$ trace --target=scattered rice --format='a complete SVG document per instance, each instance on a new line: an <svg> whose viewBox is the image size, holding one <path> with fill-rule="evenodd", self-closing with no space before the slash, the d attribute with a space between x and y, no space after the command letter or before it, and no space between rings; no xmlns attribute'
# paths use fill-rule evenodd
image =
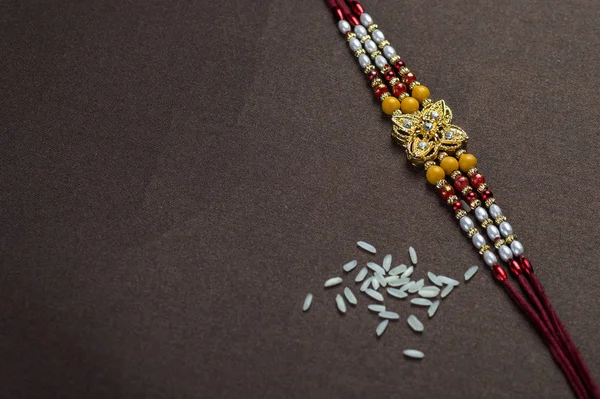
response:
<svg viewBox="0 0 600 399"><path fill-rule="evenodd" d="M436 312L440 304L440 300L435 300L429 307L427 311L429 318L432 318Z"/></svg>
<svg viewBox="0 0 600 399"><path fill-rule="evenodd" d="M475 274L478 271L479 267L480 266L474 265L467 269L468 270L464 273L464 277L465 281L469 281Z"/></svg>
<svg viewBox="0 0 600 399"><path fill-rule="evenodd" d="M384 275L386 274L385 269L376 263L374 262L368 262L367 265L367 267L371 269L374 272L378 272Z"/></svg>
<svg viewBox="0 0 600 399"><path fill-rule="evenodd" d="M334 277L329 279L324 283L324 287L332 287L338 285L343 282L342 278L338 277Z"/></svg>
<svg viewBox="0 0 600 399"><path fill-rule="evenodd" d="M380 313L379 312L379 317L385 319L395 320L399 319L400 315L396 313L391 311L384 311Z"/></svg>
<svg viewBox="0 0 600 399"><path fill-rule="evenodd" d="M409 277L405 277L403 278L399 278L388 282L388 285L394 287L398 287L406 284L411 281Z"/></svg>
<svg viewBox="0 0 600 399"><path fill-rule="evenodd" d="M376 304L370 304L369 306L368 304L368 309L374 312L379 313L380 313L386 310L386 308L384 305Z"/></svg>
<svg viewBox="0 0 600 399"><path fill-rule="evenodd" d="M444 284L448 285L457 286L459 285L459 282L457 280L450 278L446 276L438 276L439 280Z"/></svg>
<svg viewBox="0 0 600 399"><path fill-rule="evenodd" d="M306 297L304 301L302 309L305 312L309 309L312 303L313 296L310 292Z"/></svg>
<svg viewBox="0 0 600 399"><path fill-rule="evenodd" d="M387 273L390 269L392 260L392 256L391 254L387 254L384 258L383 261L382 266L385 270Z"/></svg>
<svg viewBox="0 0 600 399"><path fill-rule="evenodd" d="M387 282L384 276L380 273L376 272L374 275L376 279L382 287L385 287L387 284Z"/></svg>
<svg viewBox="0 0 600 399"><path fill-rule="evenodd" d="M444 284L440 280L434 273L430 272L428 272L428 277L430 281L434 284L438 286L442 286Z"/></svg>
<svg viewBox="0 0 600 399"><path fill-rule="evenodd" d="M401 277L410 277L412 274L414 270L414 268L415 267L411 266L407 268L405 272L402 273Z"/></svg>
<svg viewBox="0 0 600 399"><path fill-rule="evenodd" d="M369 306L368 304L368 309L376 313L380 313L386 311L386 307L384 305L378 304L370 304Z"/></svg>
<svg viewBox="0 0 600 399"><path fill-rule="evenodd" d="M414 248L413 247L409 247L409 253L410 259L412 264L415 265L417 264L417 254Z"/></svg>
<svg viewBox="0 0 600 399"><path fill-rule="evenodd" d="M357 265L357 260L353 260L351 261L350 261L343 266L343 270L346 272L349 272L354 269Z"/></svg>
<svg viewBox="0 0 600 399"><path fill-rule="evenodd" d="M373 278L371 282L373 289L377 291L379 289L380 285L380 284L378 280L374 275Z"/></svg>
<svg viewBox="0 0 600 399"><path fill-rule="evenodd" d="M415 282L408 282L408 283L402 286L401 286L399 290L404 292L408 291L408 290L412 285Z"/></svg>
<svg viewBox="0 0 600 399"><path fill-rule="evenodd" d="M389 323L389 320L386 319L379 323L379 324L376 329L376 333L377 337L379 337L383 334L387 327Z"/></svg>
<svg viewBox="0 0 600 399"><path fill-rule="evenodd" d="M350 288L349 287L345 287L344 292L344 294L347 300L350 304L355 305L357 304L357 299Z"/></svg>
<svg viewBox="0 0 600 399"><path fill-rule="evenodd" d="M368 272L368 268L367 267L363 267L359 272L356 277L355 280L355 282L359 282L363 281L366 276Z"/></svg>
<svg viewBox="0 0 600 399"><path fill-rule="evenodd" d="M424 283L424 279L421 279L417 281L408 289L409 293L415 293L417 292L423 287Z"/></svg>
<svg viewBox="0 0 600 399"><path fill-rule="evenodd" d="M444 298L450 294L454 288L454 285L447 285L441 292L441 298Z"/></svg>
<svg viewBox="0 0 600 399"><path fill-rule="evenodd" d="M358 246L368 252L375 254L376 252L376 248L372 245L366 242L362 241L358 241L357 244Z"/></svg>
<svg viewBox="0 0 600 399"><path fill-rule="evenodd" d="M425 298L433 298L437 296L440 292L439 288L435 286L425 286L419 290L419 295Z"/></svg>
<svg viewBox="0 0 600 399"><path fill-rule="evenodd" d="M423 352L417 350L411 349L406 349L408 350L404 350L403 353L404 355L410 358L417 359L423 359L425 355L424 354Z"/></svg>
<svg viewBox="0 0 600 399"><path fill-rule="evenodd" d="M406 292L399 289L393 288L387 288L387 290L388 294L400 299L405 298L409 295Z"/></svg>
<svg viewBox="0 0 600 399"><path fill-rule="evenodd" d="M397 266L390 270L388 274L391 275L397 275L401 274L407 270L407 266L403 264Z"/></svg>
<svg viewBox="0 0 600 399"><path fill-rule="evenodd" d="M336 302L338 309L341 313L345 313L346 311L346 306L344 300L342 296L338 294L336 297Z"/></svg>
<svg viewBox="0 0 600 399"><path fill-rule="evenodd" d="M407 321L410 327L416 332L421 332L425 329L423 325L417 317L411 314L408 318Z"/></svg>
<svg viewBox="0 0 600 399"><path fill-rule="evenodd" d="M430 306L432 303L432 301L428 299L424 298L412 298L410 302L415 305L422 306Z"/></svg>
<svg viewBox="0 0 600 399"><path fill-rule="evenodd" d="M364 280L364 281L360 288L361 293L362 292L364 292L367 290L371 283L374 278L372 276Z"/></svg>
<svg viewBox="0 0 600 399"><path fill-rule="evenodd" d="M386 282L389 283L396 280L398 280L401 278L398 276L387 276L389 277L385 277Z"/></svg>
<svg viewBox="0 0 600 399"><path fill-rule="evenodd" d="M378 292L372 289L368 289L364 292L372 298L378 301L383 302L383 296Z"/></svg>

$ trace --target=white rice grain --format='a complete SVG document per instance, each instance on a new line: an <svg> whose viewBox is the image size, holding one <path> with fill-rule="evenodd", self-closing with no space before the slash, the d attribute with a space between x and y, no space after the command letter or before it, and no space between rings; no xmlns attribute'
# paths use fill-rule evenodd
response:
<svg viewBox="0 0 600 399"><path fill-rule="evenodd" d="M389 320L386 319L379 323L379 324L376 329L376 333L377 337L379 337L383 334L387 327L389 323Z"/></svg>
<svg viewBox="0 0 600 399"><path fill-rule="evenodd" d="M399 319L400 315L396 313L391 311L384 311L380 313L379 312L379 317L385 319L395 320Z"/></svg>
<svg viewBox="0 0 600 399"><path fill-rule="evenodd" d="M408 318L407 322L412 329L416 332L421 332L425 329L423 325L417 317L411 314Z"/></svg>
<svg viewBox="0 0 600 399"><path fill-rule="evenodd" d="M309 309L312 303L313 296L310 292L306 297L304 301L302 309L305 312Z"/></svg>
<svg viewBox="0 0 600 399"><path fill-rule="evenodd" d="M447 285L441 292L441 298L444 298L450 294L454 288L454 285Z"/></svg>
<svg viewBox="0 0 600 399"><path fill-rule="evenodd" d="M389 284L391 282L396 280L400 280L400 277L395 275L396 276L391 276L385 277L386 282Z"/></svg>
<svg viewBox="0 0 600 399"><path fill-rule="evenodd" d="M365 280L364 281L360 288L361 293L362 292L364 292L367 290L371 283L374 278L374 277L371 276Z"/></svg>
<svg viewBox="0 0 600 399"><path fill-rule="evenodd" d="M386 308L384 305L376 304L370 304L369 306L368 304L368 309L374 312L379 313L380 313L386 310Z"/></svg>
<svg viewBox="0 0 600 399"><path fill-rule="evenodd" d="M410 277L412 274L414 270L414 268L413 266L409 266L402 274L401 277Z"/></svg>
<svg viewBox="0 0 600 399"><path fill-rule="evenodd" d="M419 295L425 298L433 298L437 296L440 292L439 288L435 286L424 286L426 287L422 287L419 291Z"/></svg>
<svg viewBox="0 0 600 399"><path fill-rule="evenodd" d="M407 270L407 266L403 264L400 265L395 267L390 270L388 274L391 275L398 275L403 273Z"/></svg>
<svg viewBox="0 0 600 399"><path fill-rule="evenodd" d="M339 277L334 277L329 279L324 283L324 287L332 287L341 284L343 280Z"/></svg>
<svg viewBox="0 0 600 399"><path fill-rule="evenodd" d="M367 265L367 267L371 269L374 272L378 272L382 274L383 275L385 275L386 272L385 271L381 266L374 262L368 262Z"/></svg>
<svg viewBox="0 0 600 399"><path fill-rule="evenodd" d="M383 302L383 296L378 292L372 289L368 289L364 292L372 298L378 301Z"/></svg>
<svg viewBox="0 0 600 399"><path fill-rule="evenodd" d="M393 288L387 288L387 291L389 295L402 299L402 298L406 298L408 295L406 292L399 289Z"/></svg>
<svg viewBox="0 0 600 399"><path fill-rule="evenodd" d="M387 254L384 258L383 261L382 266L385 270L387 272L389 271L391 266L392 260L392 256L391 254Z"/></svg>
<svg viewBox="0 0 600 399"><path fill-rule="evenodd" d="M430 306L432 303L432 301L428 299L424 298L412 298L410 302L415 305L422 306Z"/></svg>
<svg viewBox="0 0 600 399"><path fill-rule="evenodd" d="M377 291L379 289L380 285L379 280L374 276L372 277L374 277L371 282L373 289Z"/></svg>
<svg viewBox="0 0 600 399"><path fill-rule="evenodd" d="M442 286L443 284L440 280L434 273L430 272L428 272L428 277L430 281L434 284L438 286Z"/></svg>
<svg viewBox="0 0 600 399"><path fill-rule="evenodd" d="M357 265L357 260L353 260L348 262L343 266L343 270L346 272L349 272L354 269Z"/></svg>
<svg viewBox="0 0 600 399"><path fill-rule="evenodd" d="M480 266L474 265L467 269L467 270L464 274L464 276L465 282L470 280L475 274L478 271L479 267Z"/></svg>
<svg viewBox="0 0 600 399"><path fill-rule="evenodd" d="M423 287L424 283L424 279L421 279L417 281L408 289L409 293L415 293L417 292Z"/></svg>
<svg viewBox="0 0 600 399"><path fill-rule="evenodd" d="M381 273L377 272L373 274L374 275L376 279L382 287L386 287L387 283L387 282L385 278Z"/></svg>
<svg viewBox="0 0 600 399"><path fill-rule="evenodd" d="M457 280L450 278L446 276L438 276L439 280L444 284L448 285L457 286L459 285L459 282Z"/></svg>
<svg viewBox="0 0 600 399"><path fill-rule="evenodd" d="M362 241L358 241L357 244L358 246L366 251L371 253L374 254L376 253L376 248L372 245L366 242Z"/></svg>
<svg viewBox="0 0 600 399"><path fill-rule="evenodd" d="M346 311L346 306L344 300L342 296L338 294L336 297L336 302L338 310L342 313L345 313Z"/></svg>
<svg viewBox="0 0 600 399"><path fill-rule="evenodd" d="M359 282L363 281L366 276L368 272L368 268L367 267L363 267L359 272L356 277L355 280L355 282Z"/></svg>
<svg viewBox="0 0 600 399"><path fill-rule="evenodd" d="M423 352L417 350L411 349L407 349L403 351L403 354L408 357L414 359L423 359L425 355L424 354Z"/></svg>
<svg viewBox="0 0 600 399"><path fill-rule="evenodd" d="M429 318L432 318L436 312L440 304L440 300L436 300L430 305L427 311Z"/></svg>
<svg viewBox="0 0 600 399"><path fill-rule="evenodd" d="M412 246L410 247L409 248L409 254L411 262L414 265L418 264L417 263L418 257L417 259L417 254L414 248Z"/></svg>
<svg viewBox="0 0 600 399"><path fill-rule="evenodd" d="M344 294L346 298L347 301L352 305L356 305L357 303L357 299L355 295L354 295L352 291L349 287L345 287L344 290Z"/></svg>
<svg viewBox="0 0 600 399"><path fill-rule="evenodd" d="M402 286L410 282L410 278L409 277L405 277L403 278L399 278L389 281L388 279L388 285L392 287L397 287ZM399 276L395 276L393 277L397 277Z"/></svg>

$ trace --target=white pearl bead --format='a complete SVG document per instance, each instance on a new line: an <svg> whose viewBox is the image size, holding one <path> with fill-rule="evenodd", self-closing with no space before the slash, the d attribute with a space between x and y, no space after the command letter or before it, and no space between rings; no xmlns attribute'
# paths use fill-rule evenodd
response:
<svg viewBox="0 0 600 399"><path fill-rule="evenodd" d="M375 59L375 65L380 69L382 69L387 63L387 62L386 58L380 55L377 55Z"/></svg>
<svg viewBox="0 0 600 399"><path fill-rule="evenodd" d="M484 261L487 265L491 267L493 264L497 262L497 258L493 252L489 250L484 252L483 257Z"/></svg>
<svg viewBox="0 0 600 399"><path fill-rule="evenodd" d="M358 58L358 61L360 65L363 69L367 67L367 66L371 64L371 61L369 57L365 54L361 54Z"/></svg>
<svg viewBox="0 0 600 399"><path fill-rule="evenodd" d="M524 248L522 244L518 241L516 240L512 242L510 246L512 251L515 256L518 256L524 253Z"/></svg>
<svg viewBox="0 0 600 399"><path fill-rule="evenodd" d="M372 39L378 44L382 41L385 40L385 37L381 30L378 29L374 31L371 34Z"/></svg>
<svg viewBox="0 0 600 399"><path fill-rule="evenodd" d="M486 242L485 238L482 234L478 233L476 233L472 238L473 245L478 249L480 249Z"/></svg>
<svg viewBox="0 0 600 399"><path fill-rule="evenodd" d="M396 51L392 46L388 45L383 48L383 53L385 57L389 59L396 55Z"/></svg>
<svg viewBox="0 0 600 399"><path fill-rule="evenodd" d="M501 259L506 262L507 261L513 257L513 253L510 248L506 245L503 245L498 248L498 252L500 256Z"/></svg>
<svg viewBox="0 0 600 399"><path fill-rule="evenodd" d="M481 222L486 219L488 218L488 214L486 210L481 206L480 206L475 209L475 215L477 219Z"/></svg>
<svg viewBox="0 0 600 399"><path fill-rule="evenodd" d="M354 52L362 48L362 46L361 41L356 38L352 38L351 40L350 38L349 45L350 49Z"/></svg>
<svg viewBox="0 0 600 399"><path fill-rule="evenodd" d="M502 236L506 237L511 234L513 234L513 230L511 225L507 222L501 222L499 226L499 230L502 235Z"/></svg>
<svg viewBox="0 0 600 399"><path fill-rule="evenodd" d="M461 218L459 222L461 227L463 230L463 231L467 232L471 229L474 228L474 222L467 216L465 216Z"/></svg>
<svg viewBox="0 0 600 399"><path fill-rule="evenodd" d="M490 206L489 210L492 217L493 218L495 218L502 215L502 211L500 207L498 205L494 204Z"/></svg>
<svg viewBox="0 0 600 399"><path fill-rule="evenodd" d="M345 34L351 31L351 27L349 23L345 20L340 20L338 23L338 27L341 33L344 34Z"/></svg>
<svg viewBox="0 0 600 399"><path fill-rule="evenodd" d="M369 39L364 43L364 47L366 51L370 54L377 50L377 45L374 41Z"/></svg>
<svg viewBox="0 0 600 399"><path fill-rule="evenodd" d="M500 235L498 228L494 225L488 225L486 229L487 233L489 238L493 241L497 238L501 236Z"/></svg>
<svg viewBox="0 0 600 399"><path fill-rule="evenodd" d="M373 20L371 16L370 15L366 13L362 13L360 16L360 21L363 26L367 27L373 24Z"/></svg>
<svg viewBox="0 0 600 399"><path fill-rule="evenodd" d="M361 25L358 25L354 27L354 32L357 36L360 40L361 39L366 35L368 34L368 33L365 27Z"/></svg>

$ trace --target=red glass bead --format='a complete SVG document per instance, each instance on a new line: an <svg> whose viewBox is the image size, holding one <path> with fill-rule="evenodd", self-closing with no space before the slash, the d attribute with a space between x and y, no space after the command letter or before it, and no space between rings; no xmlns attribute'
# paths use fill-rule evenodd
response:
<svg viewBox="0 0 600 399"><path fill-rule="evenodd" d="M521 267L525 273L529 275L529 274L533 273L533 269L529 260L522 254L520 256L519 254L519 259Z"/></svg>
<svg viewBox="0 0 600 399"><path fill-rule="evenodd" d="M367 77L369 81L373 81L378 76L378 72L375 70L371 70L367 75Z"/></svg>
<svg viewBox="0 0 600 399"><path fill-rule="evenodd" d="M395 84L392 88L393 95L396 97L398 97L403 94L406 93L407 89L406 85L402 83Z"/></svg>
<svg viewBox="0 0 600 399"><path fill-rule="evenodd" d="M507 275L504 269L501 267L496 263L494 263L491 268L492 269L492 273L495 279L502 282L507 280Z"/></svg>
<svg viewBox="0 0 600 399"><path fill-rule="evenodd" d="M397 71L398 70L402 69L405 65L404 61L400 60L399 60L394 63L394 66Z"/></svg>
<svg viewBox="0 0 600 399"><path fill-rule="evenodd" d="M413 82L416 81L416 77L415 76L412 72L407 72L409 73L405 73L402 77L402 81L406 84L409 85Z"/></svg>
<svg viewBox="0 0 600 399"><path fill-rule="evenodd" d="M459 210L460 209L462 209L462 203L459 201L458 201L454 203L452 207L453 207L453 211L455 212Z"/></svg>
<svg viewBox="0 0 600 399"><path fill-rule="evenodd" d="M485 178L482 174L478 173L471 176L471 184L476 188L480 186L481 184L485 183Z"/></svg>
<svg viewBox="0 0 600 399"><path fill-rule="evenodd" d="M395 77L396 75L394 71L390 69L387 73L386 71L385 77L387 81L388 79L388 81Z"/></svg>
<svg viewBox="0 0 600 399"><path fill-rule="evenodd" d="M388 92L388 90L386 86L384 85L379 85L381 86L377 86L374 92L375 92L375 96L379 99L383 94Z"/></svg>
<svg viewBox="0 0 600 399"><path fill-rule="evenodd" d="M454 186L458 191L462 192L463 189L469 185L469 180L466 176L460 175L454 181Z"/></svg>
<svg viewBox="0 0 600 399"><path fill-rule="evenodd" d="M522 270L518 262L514 259L509 259L508 262L511 273L515 276L519 276L522 272Z"/></svg>
<svg viewBox="0 0 600 399"><path fill-rule="evenodd" d="M482 199L485 201L493 197L493 193L489 190L487 190L482 193Z"/></svg>
<svg viewBox="0 0 600 399"><path fill-rule="evenodd" d="M455 194L455 192L451 185L445 185L443 186L442 186L440 190L440 194L441 198L445 201L448 200L449 197Z"/></svg>
<svg viewBox="0 0 600 399"><path fill-rule="evenodd" d="M465 195L465 199L469 202L471 202L477 199L477 195L474 191L470 191Z"/></svg>

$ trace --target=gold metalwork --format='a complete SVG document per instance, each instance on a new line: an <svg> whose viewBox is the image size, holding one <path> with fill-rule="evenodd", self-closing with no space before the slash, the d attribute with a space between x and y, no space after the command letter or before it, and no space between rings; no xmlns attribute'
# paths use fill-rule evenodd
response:
<svg viewBox="0 0 600 399"><path fill-rule="evenodd" d="M495 200L494 198L490 198L486 200L485 199L485 204L487 208L491 207L491 205L495 204Z"/></svg>
<svg viewBox="0 0 600 399"><path fill-rule="evenodd" d="M478 229L475 227L471 228L467 233L468 237L471 238L476 234L478 233Z"/></svg>
<svg viewBox="0 0 600 399"><path fill-rule="evenodd" d="M364 70L365 74L369 74L368 73L376 68L373 64L369 64Z"/></svg>
<svg viewBox="0 0 600 399"><path fill-rule="evenodd" d="M398 72L399 75L403 75L411 71L406 67L402 67Z"/></svg>
<svg viewBox="0 0 600 399"><path fill-rule="evenodd" d="M483 193L486 189L487 191L487 185L484 183L480 184L477 188L477 190L479 193Z"/></svg>
<svg viewBox="0 0 600 399"><path fill-rule="evenodd" d="M479 254L482 255L487 251L490 250L490 246L488 244L484 244L479 250Z"/></svg>
<svg viewBox="0 0 600 399"><path fill-rule="evenodd" d="M461 157L460 156L466 153L466 150L462 149L460 150L458 150L455 154L455 155L457 159Z"/></svg>
<svg viewBox="0 0 600 399"><path fill-rule="evenodd" d="M366 54L366 51L362 48L357 50L354 53L355 57L358 57L363 54Z"/></svg>
<svg viewBox="0 0 600 399"><path fill-rule="evenodd" d="M517 239L517 236L514 234L509 234L505 239L506 244L510 245L511 243Z"/></svg>
<svg viewBox="0 0 600 399"><path fill-rule="evenodd" d="M410 82L409 89L412 90L417 86L420 86L421 84L421 83L417 81L413 81L411 84Z"/></svg>
<svg viewBox="0 0 600 399"><path fill-rule="evenodd" d="M499 239L494 242L494 247L497 249L501 247L501 246L505 244L505 241L503 239Z"/></svg>
<svg viewBox="0 0 600 399"><path fill-rule="evenodd" d="M409 97L409 94L405 92L403 93L399 96L398 97L400 101L404 99L405 98Z"/></svg>
<svg viewBox="0 0 600 399"><path fill-rule="evenodd" d="M381 102L382 101L386 98L392 95L388 92L384 92L380 97Z"/></svg>
<svg viewBox="0 0 600 399"><path fill-rule="evenodd" d="M473 168L471 169L467 172L467 174L470 178L471 177L475 174L479 172L478 171L477 168Z"/></svg>
<svg viewBox="0 0 600 399"><path fill-rule="evenodd" d="M420 111L410 114L393 114L392 119L394 124L392 136L397 142L405 147L408 161L416 165L422 165L426 162L435 159L440 151L445 151L450 154L463 147L468 139L467 134L459 127L452 124L452 112L442 99L425 107Z"/></svg>
<svg viewBox="0 0 600 399"><path fill-rule="evenodd" d="M371 80L371 86L374 87L380 84L383 84L383 81L378 77L379 78L375 78L372 82Z"/></svg>
<svg viewBox="0 0 600 399"><path fill-rule="evenodd" d="M447 181L443 179L439 180L436 184L436 188L438 189L440 189L444 186L447 185Z"/></svg>
<svg viewBox="0 0 600 399"><path fill-rule="evenodd" d="M477 199L475 199L469 203L469 205L471 209L475 209L480 206L481 206L481 201Z"/></svg>
<svg viewBox="0 0 600 399"><path fill-rule="evenodd" d="M462 174L460 170L456 170L450 175L453 180L457 178L458 176Z"/></svg>
<svg viewBox="0 0 600 399"><path fill-rule="evenodd" d="M371 24L367 29L368 33L371 34L374 30L378 29L378 25L376 24Z"/></svg>
<svg viewBox="0 0 600 399"><path fill-rule="evenodd" d="M347 42L348 41L352 40L351 39L356 37L357 35L353 32L348 32L346 35Z"/></svg>
<svg viewBox="0 0 600 399"><path fill-rule="evenodd" d="M495 218L495 223L498 224L499 224L507 220L507 218L503 215L501 215Z"/></svg>
<svg viewBox="0 0 600 399"><path fill-rule="evenodd" d="M456 211L455 215L456 219L460 219L459 220L463 217L467 215L467 213L464 209L460 209Z"/></svg>
<svg viewBox="0 0 600 399"><path fill-rule="evenodd" d="M400 83L400 79L397 77L392 78L389 82L390 86L393 86L399 83Z"/></svg>
<svg viewBox="0 0 600 399"><path fill-rule="evenodd" d="M484 228L488 228L486 227L488 226L492 224L493 224L493 220L489 218L486 218L485 220L481 222L481 226Z"/></svg>
<svg viewBox="0 0 600 399"><path fill-rule="evenodd" d="M447 157L449 155L445 152L440 152L437 157L439 161L440 161Z"/></svg>
<svg viewBox="0 0 600 399"><path fill-rule="evenodd" d="M396 54L397 55L392 56L389 61L391 64L395 64L396 62L401 60L401 57L400 56Z"/></svg>
<svg viewBox="0 0 600 399"><path fill-rule="evenodd" d="M366 41L371 39L372 38L368 35L364 35L360 40L363 45Z"/></svg>
<svg viewBox="0 0 600 399"><path fill-rule="evenodd" d="M378 45L379 49L383 49L385 46L390 45L390 42L387 40L382 40Z"/></svg>
<svg viewBox="0 0 600 399"><path fill-rule="evenodd" d="M377 56L382 55L381 51L378 50L374 51L374 52L370 54L371 59L374 60Z"/></svg>
<svg viewBox="0 0 600 399"><path fill-rule="evenodd" d="M459 200L457 196L456 195L452 195L447 199L447 203L448 205L452 205Z"/></svg>
<svg viewBox="0 0 600 399"><path fill-rule="evenodd" d="M465 196L470 192L472 191L472 187L470 186L465 186L461 191L461 193Z"/></svg>
<svg viewBox="0 0 600 399"><path fill-rule="evenodd" d="M422 101L422 106L424 107L429 105L433 103L433 101L429 98Z"/></svg>

